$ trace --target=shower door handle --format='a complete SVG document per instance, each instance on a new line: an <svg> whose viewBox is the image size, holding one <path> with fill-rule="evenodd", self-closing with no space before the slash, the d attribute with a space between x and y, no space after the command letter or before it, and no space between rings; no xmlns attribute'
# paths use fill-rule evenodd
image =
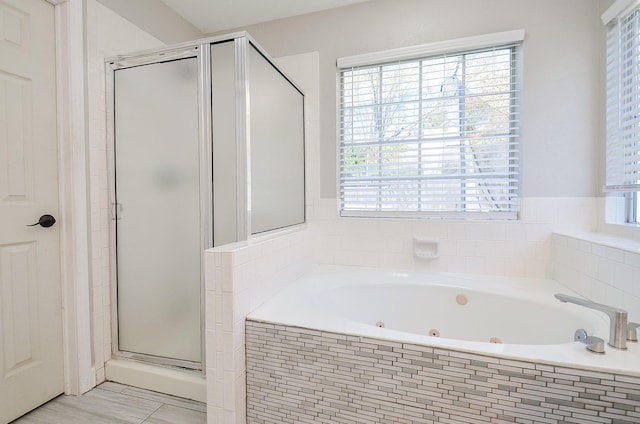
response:
<svg viewBox="0 0 640 424"><path fill-rule="evenodd" d="M56 221L54 217L52 215L46 214L40 217L38 221L34 224L28 225L26 226L35 226L39 225L45 228L46 228L50 227L54 225Z"/></svg>

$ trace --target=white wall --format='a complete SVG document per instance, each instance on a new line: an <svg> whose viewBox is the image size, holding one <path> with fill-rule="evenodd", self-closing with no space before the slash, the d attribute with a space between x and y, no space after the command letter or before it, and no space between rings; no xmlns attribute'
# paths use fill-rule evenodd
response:
<svg viewBox="0 0 640 424"><path fill-rule="evenodd" d="M87 78L88 102L90 190L92 275L93 327L94 358L97 383L104 381L104 364L111 356L111 289L109 231L111 215L108 192L107 151L105 68L104 61L106 57L135 51L164 46L162 42L146 33L95 0L87 0L87 48L88 74Z"/></svg>
<svg viewBox="0 0 640 424"><path fill-rule="evenodd" d="M96 0L123 17L124 17L136 26L149 34L166 43L170 44L193 40L201 38L203 34L192 24L184 19L168 6L162 2L157 0Z"/></svg>
<svg viewBox="0 0 640 424"><path fill-rule="evenodd" d="M522 145L522 196L527 197L571 197L596 196L598 192L598 141L601 112L599 108L599 89L604 29L599 17L607 1L595 0L376 0L365 3L242 28L248 30L269 53L276 57L314 51L320 53L321 187L321 198L336 198L336 58L386 49L522 28L526 30L524 49L523 132Z"/></svg>

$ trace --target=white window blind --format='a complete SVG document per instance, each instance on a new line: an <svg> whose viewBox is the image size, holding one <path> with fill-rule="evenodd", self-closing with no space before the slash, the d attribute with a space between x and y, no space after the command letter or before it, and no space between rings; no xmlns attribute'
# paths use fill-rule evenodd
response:
<svg viewBox="0 0 640 424"><path fill-rule="evenodd" d="M340 120L340 182L341 212L343 216L418 216L496 218L516 218L518 209L520 120L519 41L492 47L375 64L345 67L340 69L341 111Z"/></svg>
<svg viewBox="0 0 640 424"><path fill-rule="evenodd" d="M640 52L640 10L637 6L624 12L618 17L610 20L607 38L607 105L606 174L605 191L638 191L640 187Z"/></svg>

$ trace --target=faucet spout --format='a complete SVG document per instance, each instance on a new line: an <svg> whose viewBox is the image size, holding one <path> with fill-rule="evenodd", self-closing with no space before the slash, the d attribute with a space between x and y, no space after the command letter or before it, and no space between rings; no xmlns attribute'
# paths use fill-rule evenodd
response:
<svg viewBox="0 0 640 424"><path fill-rule="evenodd" d="M613 347L619 349L626 349L627 333L627 311L622 309L610 306L563 294L555 294L555 297L562 302L567 302L603 312L608 315L610 322L610 335L608 344Z"/></svg>

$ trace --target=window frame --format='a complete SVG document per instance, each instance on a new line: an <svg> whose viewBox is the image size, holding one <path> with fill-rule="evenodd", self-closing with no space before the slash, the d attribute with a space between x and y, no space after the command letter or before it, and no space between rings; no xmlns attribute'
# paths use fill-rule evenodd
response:
<svg viewBox="0 0 640 424"><path fill-rule="evenodd" d="M484 49L514 47L521 51L525 33L523 29L483 35L401 48L337 59L338 93L337 122L342 124L343 100L340 78L343 70L350 68L380 66L389 63L408 60L421 60L446 54L454 56L460 56ZM342 125L337 125L338 148L337 155L337 186L339 214L344 217L416 218L462 219L467 220L477 219L484 220L516 220L519 216L519 203L511 211L426 211L407 211L395 209L388 210L344 209L343 180L341 163L342 157ZM512 85L517 84L519 92L522 93L522 55L519 50L517 55L512 53L512 60L516 60L514 68L516 75L512 75ZM520 196L520 178L521 172L519 168L516 172L517 186L514 191L517 203Z"/></svg>
<svg viewBox="0 0 640 424"><path fill-rule="evenodd" d="M624 159L625 155L610 154L625 145L624 139L629 137L629 125L635 128L636 136L632 143L636 145L636 158L640 149L640 140L637 136L639 132L640 120L636 117L635 122L623 113L631 105L623 99L622 93L628 98L628 92L623 91L625 77L621 76L625 70L624 63L629 63L629 51L624 51L619 47L625 39L624 31L627 20L635 19L636 23L631 26L636 40L640 31L640 0L617 0L602 16L602 22L607 27L606 72L607 83L606 92L607 117L606 138L605 181L603 191L608 195L617 194L624 197L624 211L615 217L615 223L626 225L639 225L640 173L635 170L636 183L628 181L628 176ZM633 75L637 81L640 77L640 44L637 40L631 53L635 54L632 60L635 68ZM633 97L636 104L634 110L640 109L640 90L636 89ZM611 51L616 52L615 56L611 56Z"/></svg>
<svg viewBox="0 0 640 424"><path fill-rule="evenodd" d="M635 191L633 192L627 192L624 194L625 198L625 223L628 224L636 225L640 224L639 220L640 218L639 214L640 212L640 192Z"/></svg>

